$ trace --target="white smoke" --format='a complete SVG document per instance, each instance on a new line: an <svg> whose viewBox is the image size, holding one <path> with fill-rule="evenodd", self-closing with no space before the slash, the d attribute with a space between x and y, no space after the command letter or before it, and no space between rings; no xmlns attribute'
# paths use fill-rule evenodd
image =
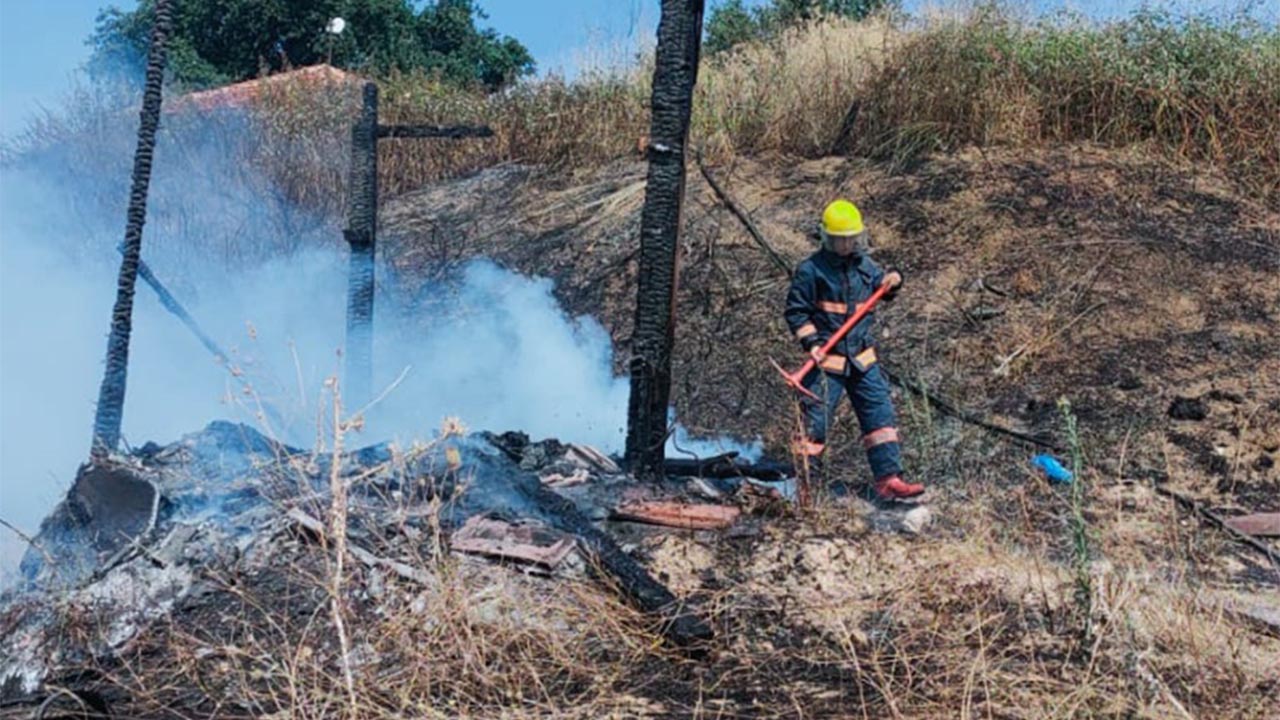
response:
<svg viewBox="0 0 1280 720"><path fill-rule="evenodd" d="M391 363L379 363L381 384L388 384L401 367L408 367L404 391L395 391L373 419L398 432L418 432L438 425L441 415L456 415L473 427L496 430L519 429L535 437L555 437L593 444L609 452L620 451L628 396L628 383L612 374L612 350L609 335L599 323L588 317L568 318L556 304L550 280L523 277L486 261L474 261L463 268L461 282L444 315L432 318L421 338L413 338L417 323L401 322L393 335L383 332L374 353L392 358Z"/></svg>
<svg viewBox="0 0 1280 720"><path fill-rule="evenodd" d="M249 218L262 216L249 191L192 192L203 181L164 171L162 146L152 204L155 214L144 238L144 258L244 375L234 379L160 303L141 279L137 290L123 431L128 444L167 443L220 417L257 424L259 399L276 412L266 420L278 439L307 448L315 443L318 416L325 411L323 380L341 374L348 258L332 224L316 223L305 249L271 259L233 262L187 244L205 227L210 237L245 239ZM622 451L629 382L615 374L609 333L592 317L569 318L555 301L551 280L522 276L483 259L463 265L455 279L418 293L420 310L400 306L389 278L381 275L374 338L375 393L395 385L369 415L365 430L348 445L430 437L445 417L456 417L472 430L521 430L533 436L588 443L613 454ZM0 516L30 534L62 495L87 453L115 286L122 218L69 213L82 189L61 175L56 183L38 171L5 167L0 198ZM667 452L673 456L738 450L757 458L760 446L692 439L679 427ZM0 585L24 547L0 529ZM182 243L175 239L171 217L181 217Z"/></svg>

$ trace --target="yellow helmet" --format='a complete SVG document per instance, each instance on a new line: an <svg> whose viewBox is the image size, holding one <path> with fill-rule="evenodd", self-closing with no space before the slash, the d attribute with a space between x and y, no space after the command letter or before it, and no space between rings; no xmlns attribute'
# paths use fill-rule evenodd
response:
<svg viewBox="0 0 1280 720"><path fill-rule="evenodd" d="M857 207L850 201L843 199L839 199L830 203L823 211L822 224L825 234L829 236L856 236L862 233L864 229L861 214Z"/></svg>

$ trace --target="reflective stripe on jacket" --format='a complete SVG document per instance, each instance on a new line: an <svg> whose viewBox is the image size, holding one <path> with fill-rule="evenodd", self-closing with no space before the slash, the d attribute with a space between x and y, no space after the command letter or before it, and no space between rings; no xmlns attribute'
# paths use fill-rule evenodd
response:
<svg viewBox="0 0 1280 720"><path fill-rule="evenodd" d="M863 252L844 258L824 248L802 262L796 270L787 298L785 316L789 329L806 350L826 342L856 309L857 305L868 299L884 278L885 272ZM872 346L871 330L874 323L874 311L865 317L832 350L834 357L823 363L824 371L843 375L849 374L850 365L864 372L875 360L874 351L866 353Z"/></svg>

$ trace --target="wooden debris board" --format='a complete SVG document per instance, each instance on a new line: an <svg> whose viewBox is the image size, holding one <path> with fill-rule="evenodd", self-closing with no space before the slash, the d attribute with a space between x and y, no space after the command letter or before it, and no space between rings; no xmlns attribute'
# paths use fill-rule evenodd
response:
<svg viewBox="0 0 1280 720"><path fill-rule="evenodd" d="M1248 535L1258 537L1280 537L1280 513L1258 513L1236 517L1224 518L1224 523L1233 529Z"/></svg>
<svg viewBox="0 0 1280 720"><path fill-rule="evenodd" d="M687 529L718 529L728 527L733 524L741 512L737 507L711 504L690 504L672 501L631 501L618 506L614 514L616 518L657 525Z"/></svg>
<svg viewBox="0 0 1280 720"><path fill-rule="evenodd" d="M469 518L459 530L452 535L450 543L452 548L457 551L532 563L553 569L566 559L575 548L575 539L570 535L546 527L533 525L517 525L478 515Z"/></svg>
<svg viewBox="0 0 1280 720"><path fill-rule="evenodd" d="M588 445L573 443L567 443L566 457L580 466L606 474L618 474L622 471L613 460L596 449Z"/></svg>

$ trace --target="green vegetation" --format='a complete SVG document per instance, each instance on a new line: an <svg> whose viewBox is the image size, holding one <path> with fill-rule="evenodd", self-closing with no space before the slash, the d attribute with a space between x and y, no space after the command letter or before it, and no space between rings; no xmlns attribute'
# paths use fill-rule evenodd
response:
<svg viewBox="0 0 1280 720"><path fill-rule="evenodd" d="M1079 617L1082 641L1087 645L1093 641L1093 602L1094 590L1090 564L1092 559L1089 522L1086 516L1087 494L1084 455L1076 417L1067 398L1062 396L1057 403L1063 419L1070 451L1072 479L1069 493L1070 513L1068 524L1070 529L1071 563L1074 579L1074 599Z"/></svg>
<svg viewBox="0 0 1280 720"><path fill-rule="evenodd" d="M696 92L692 142L710 158L772 153L815 158L836 152L878 159L897 167L935 153L970 147L1036 148L1054 144L1088 142L1208 165L1224 171L1255 198L1280 198L1280 29L1243 20L1219 20L1147 11L1104 25L1068 17L1025 23L991 5L967 13L904 28L881 16L861 21L827 15L786 28L771 41L749 42L705 59ZM383 156L381 182L386 196L501 162L516 161L562 170L594 166L634 154L649 131L649 59L624 69L584 70L573 83L555 77L520 82L500 94L487 91L488 82L455 83L441 54L429 63L406 67L386 59L358 61L364 21L354 13L334 60L366 69L383 86L382 114L389 123L486 123L496 131L493 139L445 143L398 143ZM349 110L305 87L282 87L262 100L250 121L255 130L243 154L249 164L282 184L281 195L318 211L340 206L344 180L333 164L332 138L345 137ZM102 137L103 111L83 99L64 113L43 116L9 153ZM118 22L141 23L140 15L108 15L98 35L98 58L136 31L106 32ZM467 19L475 18L474 4L464 0L432 4L404 22L418 28L452 6ZM253 74L252 66L215 71L226 77ZM240 0L186 0L184 13L208 3ZM180 40L177 54L206 58L185 46ZM320 27L322 14L298 27ZM80 155L96 158L100 153L88 145ZM475 28L459 19L462 36ZM174 132L183 125L170 119L166 125Z"/></svg>
<svg viewBox="0 0 1280 720"><path fill-rule="evenodd" d="M283 0L271 2L256 0L183 0L177 4L171 62L172 75L181 85L200 88L256 77L266 71L330 61L340 67L374 73L417 70L454 85L495 90L533 72L532 56L517 40L477 26L477 21L486 17L473 0L437 0L415 10L416 3L405 0ZM138 77L146 54L154 5L152 0L143 0L131 12L112 7L100 13L92 39L91 73L99 77L121 74L130 79ZM338 36L324 31L331 18L344 17L348 28Z"/></svg>

